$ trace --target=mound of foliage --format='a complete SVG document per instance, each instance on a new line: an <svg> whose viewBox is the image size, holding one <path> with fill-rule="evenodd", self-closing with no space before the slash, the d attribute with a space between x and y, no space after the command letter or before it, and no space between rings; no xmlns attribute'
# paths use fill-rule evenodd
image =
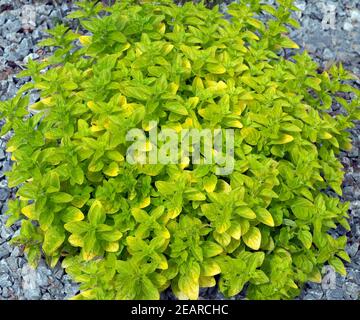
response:
<svg viewBox="0 0 360 320"><path fill-rule="evenodd" d="M58 47L53 55L44 61L30 61L20 76L33 78L22 87L15 98L0 104L1 115L6 121L0 134L13 130L7 151L12 153L13 167L7 174L10 187L18 187L17 198L10 200L8 226L21 220L21 232L14 242L24 246L29 260L34 266L43 253L51 266L61 262L73 279L82 284L78 299L158 299L161 292L170 287L179 299L197 299L200 287L216 286L227 298L237 294L247 285L248 299L289 299L297 296L306 281L321 281L321 268L328 263L343 275L345 270L342 260L350 261L345 251L346 236L335 238L327 232L340 224L348 230L347 216L348 204L324 193L329 190L341 195L342 167L337 157L340 151L351 149L348 130L359 117L359 91L346 83L353 77L339 65L321 72L305 51L287 58L281 53L287 49L299 49L287 36L289 26L299 27L290 14L296 9L290 0L278 0L276 8L256 0L245 0L229 5L230 20L225 19L216 6L210 10L203 4L187 3L180 7L168 1L128 1L105 7L96 1L83 1L70 17L79 20L84 32L78 33L61 24L48 33L53 36L43 41L41 45ZM234 171L228 175L215 175L215 164L128 164L125 156L129 143L125 138L129 129L138 128L150 131L149 121L157 121L159 128L231 129L235 130ZM42 99L29 107L30 91L35 89L40 92ZM344 112L331 117L329 110L334 102L342 104ZM255 17L264 13L272 17L264 23ZM341 98L345 92L353 96L351 101Z"/></svg>

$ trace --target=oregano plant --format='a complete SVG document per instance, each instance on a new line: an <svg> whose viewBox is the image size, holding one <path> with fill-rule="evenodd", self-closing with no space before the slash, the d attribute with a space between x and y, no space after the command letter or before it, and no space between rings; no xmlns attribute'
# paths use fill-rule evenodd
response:
<svg viewBox="0 0 360 320"><path fill-rule="evenodd" d="M306 281L321 282L321 268L328 263L340 274L345 274L344 261L350 261L345 251L346 236L335 238L328 231L340 225L348 230L348 204L340 201L343 170L337 156L341 150L351 150L349 130L359 118L359 90L349 84L354 77L339 64L324 71L287 36L290 26L299 27L290 14L296 9L291 0L278 0L276 7L257 0L242 0L228 6L228 21L215 5L211 10L202 3L179 6L169 1L139 1L125 0L106 7L98 1L81 1L69 18L78 19L81 27L76 32L64 25L58 25L40 45L57 47L53 55L40 61L30 61L19 76L33 79L20 89L16 97L0 104L1 115L6 121L0 133L13 132L6 149L12 153L13 167L7 174L9 186L17 189L16 198L9 200L8 225L21 221L20 234L13 241L24 246L29 262L35 267L42 253L53 268L59 261L70 276L79 283L81 291L75 299L159 299L162 291L170 288L179 299L197 299L201 287L217 286L226 297L236 296L247 285L246 295L250 299L290 299L297 296ZM187 129L232 131L234 136L231 156L224 149L210 151L230 158L233 164L231 172L219 174L217 164L205 162L203 152L195 163L191 151L186 159L177 163L129 163L126 152L133 142L127 139L128 132L134 129L144 132L145 139L139 151L148 152L154 149L149 137L152 130L170 129L178 134ZM42 96L36 104L29 105L29 95L35 89ZM333 103L340 103L344 111L335 115L330 113ZM285 48L296 51L291 57L282 54ZM270 18L263 22L258 17L265 12Z"/></svg>

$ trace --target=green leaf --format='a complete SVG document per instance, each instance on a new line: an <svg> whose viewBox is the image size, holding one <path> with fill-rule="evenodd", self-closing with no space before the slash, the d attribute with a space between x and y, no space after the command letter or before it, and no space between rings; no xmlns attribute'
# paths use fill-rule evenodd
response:
<svg viewBox="0 0 360 320"><path fill-rule="evenodd" d="M310 249L312 244L312 234L308 231L304 230L300 230L297 236L298 238L303 244L306 249Z"/></svg>
<svg viewBox="0 0 360 320"><path fill-rule="evenodd" d="M239 223L232 221L231 224L231 226L226 230L229 235L233 238L237 240L239 240L241 236L242 232L240 223Z"/></svg>
<svg viewBox="0 0 360 320"><path fill-rule="evenodd" d="M259 229L255 227L250 227L249 231L241 237L246 245L250 248L254 250L259 250L261 242L261 233Z"/></svg>
<svg viewBox="0 0 360 320"><path fill-rule="evenodd" d="M226 73L226 68L224 66L217 64L209 64L208 66L207 64L207 69L210 73L217 74L222 74Z"/></svg>
<svg viewBox="0 0 360 320"><path fill-rule="evenodd" d="M255 128L251 127L245 127L241 129L241 134L244 138L247 143L251 145L255 145L258 143L258 139L259 141L261 135L260 134Z"/></svg>
<svg viewBox="0 0 360 320"><path fill-rule="evenodd" d="M143 277L139 288L139 290L142 293L137 296L137 299L144 300L159 300L160 296L159 290L158 289L149 279L145 277L144 279Z"/></svg>
<svg viewBox="0 0 360 320"><path fill-rule="evenodd" d="M39 224L42 230L47 230L50 226L52 223L54 219L54 212L45 210L43 211L41 211L39 217Z"/></svg>
<svg viewBox="0 0 360 320"><path fill-rule="evenodd" d="M183 294L184 294L191 300L198 300L199 288L200 266L196 263L195 263L188 267L187 273L179 277L178 284L179 288Z"/></svg>
<svg viewBox="0 0 360 320"><path fill-rule="evenodd" d="M70 206L72 207L69 207L62 213L61 218L65 223L77 221L80 221L84 219L84 215L80 209Z"/></svg>
<svg viewBox="0 0 360 320"><path fill-rule="evenodd" d="M79 184L79 185L83 184L84 180L84 174L83 170L79 167L76 167L72 172L72 178L74 179L75 183Z"/></svg>
<svg viewBox="0 0 360 320"><path fill-rule="evenodd" d="M260 208L256 209L256 217L258 220L266 225L271 226L269 227L274 227L274 221L272 216L270 212L264 208Z"/></svg>
<svg viewBox="0 0 360 320"><path fill-rule="evenodd" d="M334 257L329 260L329 264L333 267L334 267L335 271L339 273L344 276L346 276L346 272L347 273L343 263L339 258L335 257Z"/></svg>
<svg viewBox="0 0 360 320"><path fill-rule="evenodd" d="M244 218L249 219L255 219L257 217L256 214L251 208L247 207L239 207L235 209L235 213Z"/></svg>
<svg viewBox="0 0 360 320"><path fill-rule="evenodd" d="M291 135L287 134L281 134L278 138L272 141L273 144L278 144L280 145L289 143L293 141L294 139L295 138Z"/></svg>
<svg viewBox="0 0 360 320"><path fill-rule="evenodd" d="M201 275L204 276L214 276L220 273L221 271L220 266L213 260L206 260L202 262L201 267Z"/></svg>
<svg viewBox="0 0 360 320"><path fill-rule="evenodd" d="M99 237L102 241L103 240L110 242L118 241L122 237L122 233L120 231L116 230L112 230L112 231L101 232L99 235Z"/></svg>
<svg viewBox="0 0 360 320"><path fill-rule="evenodd" d="M184 115L184 116L188 115L188 111L184 105L178 102L170 102L164 105L164 107L168 110L172 112L180 115Z"/></svg>
<svg viewBox="0 0 360 320"><path fill-rule="evenodd" d="M258 285L264 284L269 282L270 281L267 275L261 270L256 270L250 281L252 283Z"/></svg>
<svg viewBox="0 0 360 320"><path fill-rule="evenodd" d="M308 200L304 198L298 198L298 199L294 201L291 207L292 211L296 217L297 218L302 220L306 220L310 218L312 215L313 210L314 206L313 203Z"/></svg>
<svg viewBox="0 0 360 320"><path fill-rule="evenodd" d="M38 220L39 218L39 212L37 212L35 208L35 204L31 204L27 206L26 206L21 209L21 213L25 215L25 216L31 220Z"/></svg>
<svg viewBox="0 0 360 320"><path fill-rule="evenodd" d="M133 87L129 86L121 86L121 92L126 96L130 98L134 98L141 101L144 101L148 100L151 94L151 93L150 89L144 86Z"/></svg>
<svg viewBox="0 0 360 320"><path fill-rule="evenodd" d="M176 185L170 182L162 181L156 181L155 183L156 187L161 194L166 195L174 194L178 189Z"/></svg>
<svg viewBox="0 0 360 320"><path fill-rule="evenodd" d="M321 79L317 78L307 78L305 81L305 85L306 85L311 88L317 91L320 91L321 89L320 85L321 81Z"/></svg>
<svg viewBox="0 0 360 320"><path fill-rule="evenodd" d="M203 180L204 189L209 193L214 191L217 183L217 179L215 175L211 175L210 177L204 177Z"/></svg>
<svg viewBox="0 0 360 320"><path fill-rule="evenodd" d="M94 258L99 252L100 247L97 241L96 234L94 230L90 230L85 234L84 239L83 256L84 260L88 261Z"/></svg>
<svg viewBox="0 0 360 320"><path fill-rule="evenodd" d="M300 132L302 131L299 127L294 124L290 123L283 123L281 124L281 128L283 131L294 132Z"/></svg>
<svg viewBox="0 0 360 320"><path fill-rule="evenodd" d="M205 241L202 245L203 254L205 258L208 258L216 256L223 252L223 248L217 244L211 241Z"/></svg>
<svg viewBox="0 0 360 320"><path fill-rule="evenodd" d="M51 199L53 202L58 203L67 203L72 201L73 200L73 196L67 193L63 192L58 192L51 194L50 200Z"/></svg>
<svg viewBox="0 0 360 320"><path fill-rule="evenodd" d="M99 200L95 200L91 206L89 211L88 213L88 217L91 225L98 225L104 223L106 217L105 212L101 203Z"/></svg>
<svg viewBox="0 0 360 320"><path fill-rule="evenodd" d="M42 247L45 253L49 256L51 256L56 250L60 248L60 247L63 243L65 239L65 235L63 230L61 227L57 226L52 226L54 227L49 228L45 233L43 245Z"/></svg>
<svg viewBox="0 0 360 320"><path fill-rule="evenodd" d="M280 45L285 48L298 49L299 49L299 46L293 41L289 38L285 36L284 35L281 39Z"/></svg>
<svg viewBox="0 0 360 320"><path fill-rule="evenodd" d="M337 253L337 256L344 260L345 261L350 263L351 261L351 260L348 254L344 251L341 251Z"/></svg>
<svg viewBox="0 0 360 320"><path fill-rule="evenodd" d="M226 233L220 233L216 231L214 231L213 234L214 239L218 242L221 246L226 247L230 244L231 240L231 236Z"/></svg>
<svg viewBox="0 0 360 320"><path fill-rule="evenodd" d="M55 172L54 171L50 173L49 178L49 185L46 192L51 193L60 191L60 184L59 175Z"/></svg>
<svg viewBox="0 0 360 320"><path fill-rule="evenodd" d="M82 234L90 230L91 226L87 222L81 221L76 221L74 222L69 222L64 225L64 228L68 231L73 234Z"/></svg>

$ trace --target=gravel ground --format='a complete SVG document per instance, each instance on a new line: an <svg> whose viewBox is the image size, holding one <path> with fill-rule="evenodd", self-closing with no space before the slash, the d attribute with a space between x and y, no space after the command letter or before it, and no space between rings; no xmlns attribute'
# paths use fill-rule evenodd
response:
<svg viewBox="0 0 360 320"><path fill-rule="evenodd" d="M44 30L50 28L67 14L71 8L71 1L0 0L0 100L5 100L15 95L17 90L27 79L16 79L14 75L21 69L23 64L30 58L36 59L49 53L37 48L36 43L45 36ZM342 61L349 70L360 76L360 2L356 0L321 1L305 0L295 2L301 11L296 14L302 25L302 29L293 32L292 37L304 48L324 67L335 61ZM37 270L33 270L28 266L26 258L20 248L9 246L9 240L19 231L17 226L5 228L6 215L0 215L0 299L64 299L73 296L78 290L78 286L72 282L59 265L51 271L42 260ZM299 298L307 300L323 299L328 300L355 300L360 298L360 253L359 249L360 237L360 124L352 131L354 143L353 151L340 155L346 171L343 187L344 199L351 202L350 213L351 232L347 234L349 238L347 249L352 261L347 267L348 274L345 278L335 274L330 267L324 268L324 276L321 284L307 284ZM1 137L0 142L0 208L2 213L7 212L6 200L14 195L14 190L9 190L4 173L10 166L10 155L5 153L5 143L8 137ZM201 290L201 299L219 299L223 298L214 287L206 290ZM167 291L161 296L166 299L173 299L171 292ZM344 230L338 229L337 234L344 234ZM38 97L34 94L31 100L36 101ZM224 4L221 9L227 9ZM235 299L241 299L241 294ZM360 88L360 82L356 83ZM337 111L336 105L333 111Z"/></svg>
<svg viewBox="0 0 360 320"><path fill-rule="evenodd" d="M360 2L356 0L321 1L310 0L306 1L296 1L296 5L303 11L296 13L301 23L302 28L293 32L292 37L301 47L305 49L325 68L332 63L341 61L348 70L360 77ZM351 231L347 233L348 238L347 251L353 261L346 265L347 276L343 277L335 273L331 267L325 267L323 280L321 284L310 283L306 285L299 299L312 300L360 300L360 253L359 249L360 237L360 160L359 156L360 140L360 126L358 122L356 127L351 131L353 139L353 148L350 152L341 154L341 159L346 172L343 184L343 200L350 201L350 219ZM346 232L340 227L335 233L342 235ZM338 106L334 105L333 110L338 113ZM354 84L360 88L360 80Z"/></svg>
<svg viewBox="0 0 360 320"><path fill-rule="evenodd" d="M22 86L27 79L16 79L15 75L29 58L36 59L48 53L35 46L37 42L45 36L44 30L50 28L64 17L69 11L71 3L67 1L46 1L0 0L0 100L5 100L15 95L18 88ZM0 299L41 299L45 300L56 299L66 299L78 293L78 286L71 281L59 265L53 270L47 267L43 260L36 271L30 268L24 255L20 248L10 246L8 241L17 233L18 227L6 228L4 224L7 218L5 215L0 215ZM10 168L10 155L5 153L5 143L8 137L2 137L0 141L0 206L2 214L7 211L6 199L14 195L14 191L8 189L4 172ZM34 94L31 100L35 101L39 98Z"/></svg>

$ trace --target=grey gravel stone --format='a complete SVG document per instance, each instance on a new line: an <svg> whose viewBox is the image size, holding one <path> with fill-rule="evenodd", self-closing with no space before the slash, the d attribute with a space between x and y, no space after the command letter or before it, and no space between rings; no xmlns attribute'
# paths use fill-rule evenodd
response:
<svg viewBox="0 0 360 320"><path fill-rule="evenodd" d="M0 276L0 287L3 288L7 288L11 286L11 283L10 278L8 274L3 274L1 275Z"/></svg>
<svg viewBox="0 0 360 320"><path fill-rule="evenodd" d="M64 270L60 265L56 265L58 266L53 270L55 271L53 271L55 278L60 280L64 274Z"/></svg>
<svg viewBox="0 0 360 320"><path fill-rule="evenodd" d="M7 96L11 98L12 97L14 97L16 95L17 89L14 83L12 82L10 82L7 90ZM5 168L4 169L5 171Z"/></svg>
<svg viewBox="0 0 360 320"><path fill-rule="evenodd" d="M4 240L10 239L12 234L12 230L11 229L6 227L7 226L2 226L1 229L0 235L2 239L6 239Z"/></svg>
<svg viewBox="0 0 360 320"><path fill-rule="evenodd" d="M346 21L343 26L343 28L344 30L349 32L353 30L354 27L353 26L351 22L347 21Z"/></svg>
<svg viewBox="0 0 360 320"><path fill-rule="evenodd" d="M9 162L5 162L4 164L3 162L3 167L4 171L9 171L11 168L11 166ZM2 183L1 185L0 183L0 187L2 187L7 186L6 182L5 184ZM14 83L11 84L13 84L15 89L16 89L16 87Z"/></svg>
<svg viewBox="0 0 360 320"><path fill-rule="evenodd" d="M36 7L32 5L24 5L22 8L21 20L22 26L24 29L33 30L36 26Z"/></svg>
<svg viewBox="0 0 360 320"><path fill-rule="evenodd" d="M19 51L19 47L17 43L11 43L11 45L6 47L4 51L4 57L9 61L15 61L19 60L21 56Z"/></svg>
<svg viewBox="0 0 360 320"><path fill-rule="evenodd" d="M22 286L24 297L29 300L41 299L40 298L41 296L40 289L37 283L37 275L36 271L27 265L25 265L21 270L21 271L23 278Z"/></svg>
<svg viewBox="0 0 360 320"><path fill-rule="evenodd" d="M324 49L323 58L326 60L334 60L335 56L334 52L328 48L326 48Z"/></svg>
<svg viewBox="0 0 360 320"><path fill-rule="evenodd" d="M19 32L21 28L21 22L17 19L12 17L7 18L9 19L2 27L2 31L3 35L8 34L13 34Z"/></svg>
<svg viewBox="0 0 360 320"><path fill-rule="evenodd" d="M31 53L25 57L23 61L24 61L25 65L26 64L28 63L30 59L33 60L35 60L39 58L39 55L35 53Z"/></svg>
<svg viewBox="0 0 360 320"><path fill-rule="evenodd" d="M38 272L37 271L36 276L37 285L41 287L46 287L48 284L48 277L43 274L44 273Z"/></svg>
<svg viewBox="0 0 360 320"><path fill-rule="evenodd" d="M59 281L55 281L57 280L53 279L52 283L47 289L51 296L56 297L62 298L64 297L63 290L64 292L63 284Z"/></svg>
<svg viewBox="0 0 360 320"><path fill-rule="evenodd" d="M0 259L4 258L5 257L10 255L10 253L4 246L0 245Z"/></svg>
<svg viewBox="0 0 360 320"><path fill-rule="evenodd" d="M349 157L352 158L357 158L359 155L359 148L358 148L355 146L354 145L352 149L349 153Z"/></svg>
<svg viewBox="0 0 360 320"><path fill-rule="evenodd" d="M2 288L2 297L7 298L9 298L9 289L7 287L3 287L5 288Z"/></svg>
<svg viewBox="0 0 360 320"><path fill-rule="evenodd" d="M4 260L0 260L0 274L4 273L8 273L9 272L9 268L5 262Z"/></svg>
<svg viewBox="0 0 360 320"><path fill-rule="evenodd" d="M52 300L52 299L51 295L47 292L45 293L44 293L41 299L44 300Z"/></svg>
<svg viewBox="0 0 360 320"><path fill-rule="evenodd" d="M360 10L355 9L351 11L351 20L356 23L360 23Z"/></svg>
<svg viewBox="0 0 360 320"><path fill-rule="evenodd" d="M62 12L67 13L69 11L70 11L71 8L70 7L67 3L63 3L61 6Z"/></svg>
<svg viewBox="0 0 360 320"><path fill-rule="evenodd" d="M9 270L15 274L19 273L18 272L19 266L18 262L18 258L14 256L11 256L6 259L6 262L8 266Z"/></svg>
<svg viewBox="0 0 360 320"><path fill-rule="evenodd" d="M329 300L344 300L343 291L340 289L335 289L327 291L326 292L326 296L328 299Z"/></svg>
<svg viewBox="0 0 360 320"><path fill-rule="evenodd" d="M33 92L30 96L30 105L36 102L40 99L40 97L39 93L35 92Z"/></svg>
<svg viewBox="0 0 360 320"><path fill-rule="evenodd" d="M27 263L26 259L25 259L21 257L20 257L18 258L17 259L17 264L19 268L22 268L26 263L27 265Z"/></svg>
<svg viewBox="0 0 360 320"><path fill-rule="evenodd" d="M27 55L27 54L32 46L33 46L32 41L30 38L24 38L20 43L18 50L19 52L18 51L19 60L23 60Z"/></svg>
<svg viewBox="0 0 360 320"><path fill-rule="evenodd" d="M15 246L12 251L11 254L12 257L17 257L21 255L20 248L16 246Z"/></svg>
<svg viewBox="0 0 360 320"><path fill-rule="evenodd" d="M347 293L349 299L357 300L359 296L360 292L360 286L352 282L349 282L345 283L345 293Z"/></svg>
<svg viewBox="0 0 360 320"><path fill-rule="evenodd" d="M7 61L5 57L2 56L5 53L1 53L3 54L0 56L0 72L2 72L6 69L6 65ZM7 84L3 83L5 84L1 84L0 89L1 91L5 91L6 90L5 87Z"/></svg>
<svg viewBox="0 0 360 320"><path fill-rule="evenodd" d="M75 283L73 283L71 279L68 276L68 280L64 281L64 276L62 280L64 283L64 293L66 294L64 299L68 299L76 295L79 291L79 285Z"/></svg>
<svg viewBox="0 0 360 320"><path fill-rule="evenodd" d="M318 300L322 298L323 294L321 292L317 292L316 290L315 294L316 293L315 295L310 293L311 292L306 293L306 294L303 298L303 300Z"/></svg>
<svg viewBox="0 0 360 320"><path fill-rule="evenodd" d="M0 189L0 201L4 201L8 198L9 192L7 189L1 188Z"/></svg>
<svg viewBox="0 0 360 320"><path fill-rule="evenodd" d="M45 261L41 260L37 268L37 273L41 275L41 277L46 278L49 276L51 276L53 272L46 264Z"/></svg>
<svg viewBox="0 0 360 320"><path fill-rule="evenodd" d="M355 256L358 251L359 247L359 243L356 242L350 245L348 245L346 250L350 257L351 257Z"/></svg>
<svg viewBox="0 0 360 320"><path fill-rule="evenodd" d="M6 18L5 14L1 13L0 16L0 25L4 25L6 20ZM0 30L0 34L2 34L2 30Z"/></svg>

